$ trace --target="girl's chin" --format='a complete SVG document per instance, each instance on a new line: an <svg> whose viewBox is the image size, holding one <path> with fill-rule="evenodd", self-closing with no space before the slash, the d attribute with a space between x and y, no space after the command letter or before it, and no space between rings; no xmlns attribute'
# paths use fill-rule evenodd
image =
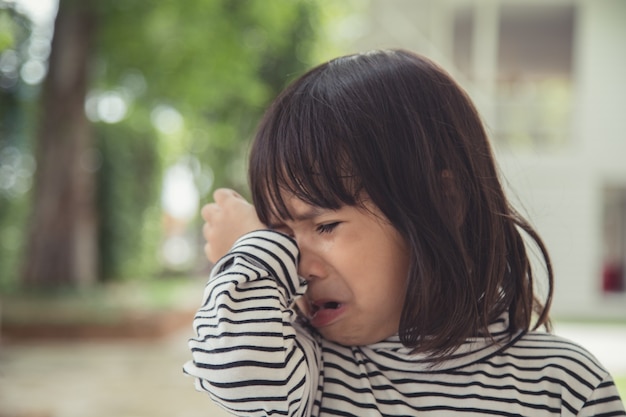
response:
<svg viewBox="0 0 626 417"><path fill-rule="evenodd" d="M324 331L327 329L318 329L318 331L322 336L325 339L329 341L346 347L363 346L368 344L359 338L347 336L345 334L339 335L334 332L330 331Z"/></svg>
<svg viewBox="0 0 626 417"><path fill-rule="evenodd" d="M347 347L364 346L382 342L397 334L397 332L394 332L373 334L369 328L363 329L360 332L355 330L354 326L349 326L350 330L348 332L345 326L338 324L340 325L317 328L317 331L324 339Z"/></svg>

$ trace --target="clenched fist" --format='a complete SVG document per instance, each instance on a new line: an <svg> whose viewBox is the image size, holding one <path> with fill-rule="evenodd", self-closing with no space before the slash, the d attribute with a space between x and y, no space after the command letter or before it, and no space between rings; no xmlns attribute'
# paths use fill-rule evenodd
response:
<svg viewBox="0 0 626 417"><path fill-rule="evenodd" d="M229 251L236 240L245 234L252 231L267 228L260 221L257 216L254 207L235 191L230 189L218 189L213 194L214 202L206 205L201 209L201 214L205 222L203 228L203 235L207 242L204 248L206 256L213 264Z"/></svg>

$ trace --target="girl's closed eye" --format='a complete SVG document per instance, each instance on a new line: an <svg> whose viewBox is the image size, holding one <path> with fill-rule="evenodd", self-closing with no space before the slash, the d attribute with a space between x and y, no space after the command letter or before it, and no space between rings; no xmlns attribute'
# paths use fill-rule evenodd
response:
<svg viewBox="0 0 626 417"><path fill-rule="evenodd" d="M332 223L321 224L316 227L316 231L320 234L330 233L342 222L330 222Z"/></svg>

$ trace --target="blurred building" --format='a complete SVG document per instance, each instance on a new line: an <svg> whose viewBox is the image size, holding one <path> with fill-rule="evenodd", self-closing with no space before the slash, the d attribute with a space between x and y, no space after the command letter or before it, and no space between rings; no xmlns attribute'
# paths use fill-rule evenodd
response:
<svg viewBox="0 0 626 417"><path fill-rule="evenodd" d="M370 9L359 26L352 48L358 50L393 47L404 47L429 56L447 68L468 91L480 109L492 139L513 202L536 226L550 250L557 280L553 314L558 317L626 318L626 294L624 271L626 263L626 23L626 0L371 0Z"/></svg>

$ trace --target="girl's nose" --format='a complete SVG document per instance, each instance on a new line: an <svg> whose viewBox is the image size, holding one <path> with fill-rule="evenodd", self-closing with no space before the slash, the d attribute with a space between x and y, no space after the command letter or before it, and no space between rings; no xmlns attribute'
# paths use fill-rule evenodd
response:
<svg viewBox="0 0 626 417"><path fill-rule="evenodd" d="M308 281L325 277L326 276L324 265L321 258L310 249L300 247L300 254L298 266L298 275Z"/></svg>

